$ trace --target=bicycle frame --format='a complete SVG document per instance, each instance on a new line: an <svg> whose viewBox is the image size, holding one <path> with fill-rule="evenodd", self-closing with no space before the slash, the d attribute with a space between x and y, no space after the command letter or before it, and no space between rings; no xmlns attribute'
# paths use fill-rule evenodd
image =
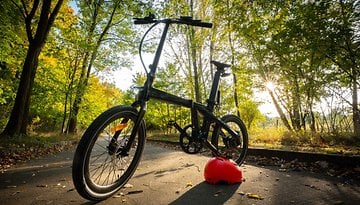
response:
<svg viewBox="0 0 360 205"><path fill-rule="evenodd" d="M237 134L225 123L213 115L214 108L216 104L216 98L218 94L220 78L225 74L224 68L218 68L215 73L209 98L206 106L192 100L182 98L165 92L152 87L157 68L164 45L170 24L179 22L174 22L170 19L166 19L157 23L165 23L165 24L157 49L154 57L153 62L150 66L150 71L147 75L147 79L143 87L141 87L138 94L138 98L132 105L132 106L141 108L139 110L138 117L136 121L127 145L123 151L127 153L130 149L136 135L137 129L140 125L146 112L147 100L154 99L186 107L191 109L192 132L192 136L196 139L201 139L211 150L215 155L219 156L220 154L216 147L215 147L207 140L211 123L217 123L233 136L237 136ZM204 116L203 124L200 127L198 117L198 112ZM183 131L178 125L178 129L181 133Z"/></svg>

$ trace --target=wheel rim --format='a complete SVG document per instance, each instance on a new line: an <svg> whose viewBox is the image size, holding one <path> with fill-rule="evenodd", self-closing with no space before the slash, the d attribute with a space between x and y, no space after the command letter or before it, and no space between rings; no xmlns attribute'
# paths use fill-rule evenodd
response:
<svg viewBox="0 0 360 205"><path fill-rule="evenodd" d="M94 190L105 193L122 183L122 178L126 178L126 175L130 174L128 169L131 165L138 149L138 140L136 135L135 139L127 156L119 155L119 150L126 145L131 134L131 132L134 127L134 123L133 119L118 118L111 121L104 126L102 128L98 133L88 154L85 172L88 185ZM109 152L109 146L112 138L117 130L113 128L120 125L127 120L127 125L122 130L116 142L116 151L113 153Z"/></svg>

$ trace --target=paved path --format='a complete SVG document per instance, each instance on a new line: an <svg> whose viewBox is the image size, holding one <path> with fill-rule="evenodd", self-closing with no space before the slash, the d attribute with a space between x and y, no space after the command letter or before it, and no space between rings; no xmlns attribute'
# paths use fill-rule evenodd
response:
<svg viewBox="0 0 360 205"><path fill-rule="evenodd" d="M257 204L262 205L301 204L360 204L360 186L346 184L339 178L334 178L307 172L279 172L277 167L261 167L249 164L242 166L243 174L246 180L242 184L232 185L210 185L204 182L203 175L203 168L209 158L201 155L190 155L159 145L147 143L141 163L132 179L128 183L127 188L122 189L118 194L107 200L101 202L98 204L152 204L156 205L163 204L204 204L208 205L227 204ZM23 164L0 174L0 204L8 205L29 204L93 204L79 196L74 189L71 179L71 162L74 151L68 151L55 155L46 157Z"/></svg>

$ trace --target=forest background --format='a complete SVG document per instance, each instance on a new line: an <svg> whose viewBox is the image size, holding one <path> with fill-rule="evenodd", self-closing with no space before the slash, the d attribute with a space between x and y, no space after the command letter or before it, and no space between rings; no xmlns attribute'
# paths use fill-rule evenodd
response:
<svg viewBox="0 0 360 205"><path fill-rule="evenodd" d="M295 1L241 0L170 0L166 1L94 0L78 1L56 0L2 0L0 4L0 129L2 138L17 138L27 136L40 136L50 133L68 138L83 132L96 116L110 107L121 104L130 104L134 99L136 90L130 88L122 90L124 78L131 79L133 85L141 85L145 79L145 71L135 70L132 76L124 75L136 66L137 46L147 26L133 26L133 18L146 16L150 12L161 18L187 16L213 23L213 29L172 26L155 84L157 88L200 102L206 102L215 69L210 64L210 60L220 60L231 64L231 76L223 78L221 86L221 106L216 111L219 116L230 113L240 115L250 132L250 146L274 146L319 147L330 150L335 146L343 147L338 152L345 153L348 147L355 148L357 155L360 144L360 116L358 99L360 67L360 0L299 0ZM190 122L189 110L165 103L150 101L145 119L153 137L165 136L170 139L174 131L168 127L168 121L175 120L183 127ZM147 39L144 52L147 56L155 50L161 27ZM271 102L276 115L260 112L260 105ZM259 98L259 93L267 93L268 99Z"/></svg>

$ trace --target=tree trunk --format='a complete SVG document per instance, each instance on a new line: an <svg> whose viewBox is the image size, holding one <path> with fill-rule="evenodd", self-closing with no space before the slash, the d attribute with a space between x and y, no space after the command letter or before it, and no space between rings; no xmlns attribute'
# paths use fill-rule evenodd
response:
<svg viewBox="0 0 360 205"><path fill-rule="evenodd" d="M196 102L201 102L201 97L199 79L199 72L197 64L197 59L196 44L195 33L195 29L194 27L190 27L190 39L189 37L190 43L190 50L191 54L190 55L193 69L194 77L194 86L195 98ZM194 16L194 4L193 0L191 0L190 3L190 10L191 16Z"/></svg>
<svg viewBox="0 0 360 205"><path fill-rule="evenodd" d="M237 116L240 117L240 112L238 98L237 89L238 91L237 86L237 80L236 75L237 74L233 73L234 89L233 93L234 97L234 99L236 110Z"/></svg>
<svg viewBox="0 0 360 205"><path fill-rule="evenodd" d="M310 120L310 129L312 132L316 132L315 120L315 116L313 111L312 108L311 108L309 112Z"/></svg>
<svg viewBox="0 0 360 205"><path fill-rule="evenodd" d="M69 117L68 128L66 132L69 133L74 133L78 130L76 130L77 126L77 117L80 109L80 105L82 101L82 99L85 93L85 91L87 84L88 79L86 73L89 72L86 68L91 69L91 67L89 64L89 68L87 67L89 55L89 53L86 53L84 57L82 66L80 78L78 83L75 97L71 111L71 115Z"/></svg>
<svg viewBox="0 0 360 205"><path fill-rule="evenodd" d="M353 119L354 135L358 138L360 138L360 115L358 107L358 97L357 90L358 88L356 80L357 76L356 72L358 71L353 70L352 88L352 103Z"/></svg>
<svg viewBox="0 0 360 205"><path fill-rule="evenodd" d="M72 89L74 84L75 78L76 73L79 65L79 59L77 54L73 68L68 77L70 80L69 84L67 86L65 95L64 106L63 119L61 132L67 134L69 129L69 124L68 122L66 128L65 126L66 122L68 117L67 118L67 113L69 109L70 111L69 116L73 115L72 114L72 99L73 93ZM70 108L67 108L68 103L70 106Z"/></svg>
<svg viewBox="0 0 360 205"><path fill-rule="evenodd" d="M292 129L285 115L277 101L275 97L273 92L270 90L268 90L269 93L271 97L277 111L285 127L290 131L292 131Z"/></svg>
<svg viewBox="0 0 360 205"><path fill-rule="evenodd" d="M294 86L295 86L292 99L292 111L293 111L292 115L292 119L291 119L293 127L296 131L300 131L301 129L301 110L300 93L299 88L298 81L297 77L295 77L294 82Z"/></svg>
<svg viewBox="0 0 360 205"><path fill-rule="evenodd" d="M200 84L199 81L199 70L197 64L197 56L196 47L195 34L195 30L192 26L191 29L190 37L191 49L191 56L193 71L194 75L195 97L196 102L201 102Z"/></svg>
<svg viewBox="0 0 360 205"><path fill-rule="evenodd" d="M41 44L33 45L35 44L30 44L25 61L23 66L23 70L21 75L20 82L15 100L15 103L13 108L8 122L2 134L7 136L11 136L21 134L26 134L26 130L28 122L28 118L30 102L30 97L38 63L38 57L40 53L42 46Z"/></svg>
<svg viewBox="0 0 360 205"><path fill-rule="evenodd" d="M238 84L236 74L236 72L233 68L232 73L233 71L233 77L234 87L233 94L235 105L237 116L240 117L240 113L238 99ZM233 42L230 31L229 33L228 31L228 39L231 51L231 65L235 66L235 49L233 43ZM230 26L230 21L228 24L229 28ZM229 30L231 30L230 27Z"/></svg>

